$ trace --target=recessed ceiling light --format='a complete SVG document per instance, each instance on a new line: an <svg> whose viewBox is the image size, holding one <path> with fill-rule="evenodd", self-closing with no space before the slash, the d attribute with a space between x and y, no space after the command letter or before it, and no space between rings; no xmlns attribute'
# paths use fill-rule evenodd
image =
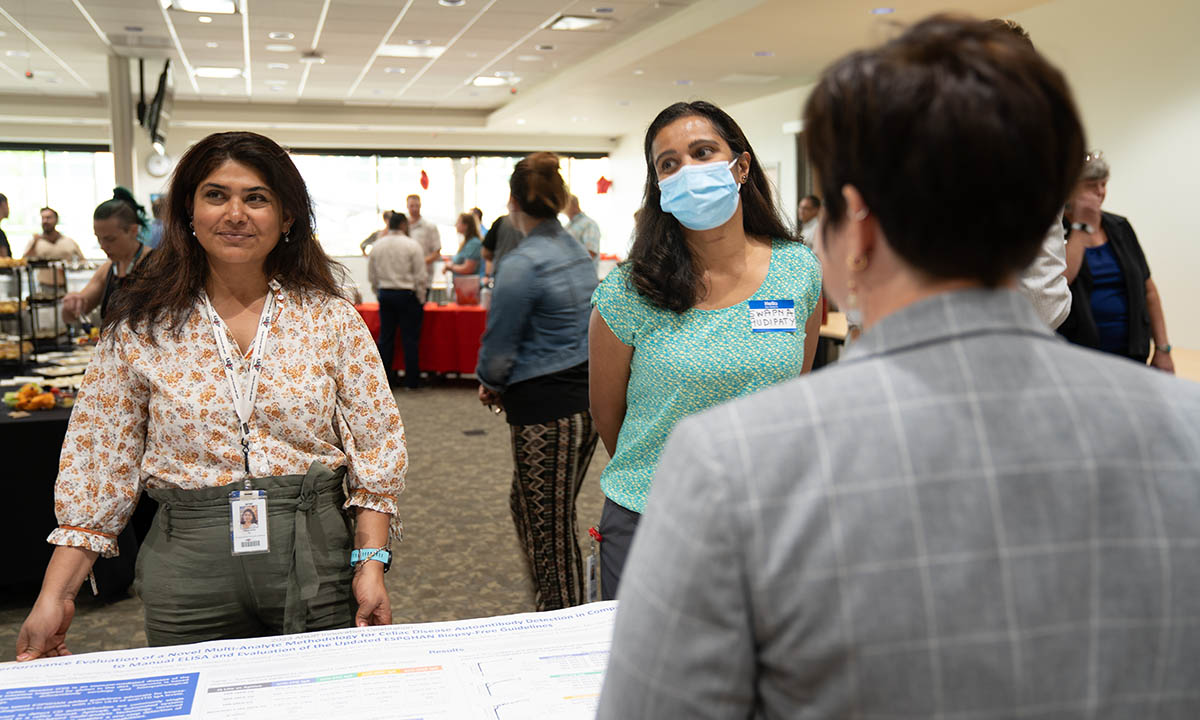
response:
<svg viewBox="0 0 1200 720"><path fill-rule="evenodd" d="M7 57L22 58L26 58L30 57L29 51L21 50L9 50L5 53Z"/></svg>
<svg viewBox="0 0 1200 720"><path fill-rule="evenodd" d="M767 50L762 50L758 51L755 51L754 54L755 57L770 57L774 56L774 52Z"/></svg>
<svg viewBox="0 0 1200 720"><path fill-rule="evenodd" d="M544 60L543 56L533 55L519 55L516 59L522 62L540 62Z"/></svg>
<svg viewBox="0 0 1200 720"><path fill-rule="evenodd" d="M508 81L504 78L487 76L477 76L473 81L473 85L477 87L497 87L507 85Z"/></svg>
<svg viewBox="0 0 1200 720"><path fill-rule="evenodd" d="M895 9L890 7L877 7L870 10L870 14L877 15L883 15L895 13Z"/></svg>
<svg viewBox="0 0 1200 720"><path fill-rule="evenodd" d="M188 12L218 14L236 14L237 6L235 0L170 0L170 7L179 11Z"/></svg>
<svg viewBox="0 0 1200 720"><path fill-rule="evenodd" d="M144 28L140 26L135 26L131 25L129 26L125 26L124 29L126 32L135 33L140 33L144 31Z"/></svg>
<svg viewBox="0 0 1200 720"><path fill-rule="evenodd" d="M196 19L201 23L206 24L213 22L213 18L208 16L200 16Z"/></svg>
<svg viewBox="0 0 1200 720"><path fill-rule="evenodd" d="M373 89L372 94L377 96L382 95L384 94L384 90L380 89Z"/></svg>
<svg viewBox="0 0 1200 720"><path fill-rule="evenodd" d="M539 44L534 48L540 52L550 52L555 50L555 46L552 44Z"/></svg>
<svg viewBox="0 0 1200 720"><path fill-rule="evenodd" d="M607 18L572 15L562 15L547 27L551 30L568 31L602 31L607 30L615 23L611 18Z"/></svg>
<svg viewBox="0 0 1200 720"><path fill-rule="evenodd" d="M466 53L466 57L469 58L473 59L478 57L479 53L474 51L470 51Z"/></svg>
<svg viewBox="0 0 1200 720"><path fill-rule="evenodd" d="M424 58L435 58L440 56L445 50L445 46L421 46L386 44L379 47L378 55L382 56L391 57Z"/></svg>
<svg viewBox="0 0 1200 720"><path fill-rule="evenodd" d="M521 125L525 125L527 121L523 118L517 118L516 120L516 124Z"/></svg>
<svg viewBox="0 0 1200 720"><path fill-rule="evenodd" d="M593 7L592 12L596 14L611 14L615 12L614 8L605 6L603 7Z"/></svg>
<svg viewBox="0 0 1200 720"><path fill-rule="evenodd" d="M268 35L269 39L280 41L288 41L295 38L295 34L290 32L270 32Z"/></svg>
<svg viewBox="0 0 1200 720"><path fill-rule="evenodd" d="M446 7L460 7L465 5L465 0L438 0L439 5Z"/></svg>
<svg viewBox="0 0 1200 720"><path fill-rule="evenodd" d="M8 36L7 35L7 33L3 31L0 31L0 38Z"/></svg>
<svg viewBox="0 0 1200 720"><path fill-rule="evenodd" d="M279 92L283 90L284 89L280 86L270 86L269 89L270 92Z"/></svg>
<svg viewBox="0 0 1200 720"><path fill-rule="evenodd" d="M269 86L277 86L281 87L286 85L288 83L284 80L278 79L270 79L265 81L264 85L265 84Z"/></svg>
<svg viewBox="0 0 1200 720"><path fill-rule="evenodd" d="M285 71L290 68L289 64L285 63L276 62L272 62L267 65L269 70Z"/></svg>
<svg viewBox="0 0 1200 720"><path fill-rule="evenodd" d="M619 100L618 102L617 100L617 105L621 107L628 107L632 104L630 100Z"/></svg>
<svg viewBox="0 0 1200 720"><path fill-rule="evenodd" d="M51 77L44 80L49 84L61 84L61 79L56 77Z"/></svg>
<svg viewBox="0 0 1200 720"><path fill-rule="evenodd" d="M429 46L433 43L428 39L409 39L407 42L408 45L415 46Z"/></svg>
<svg viewBox="0 0 1200 720"><path fill-rule="evenodd" d="M211 41L206 43L206 47L209 48L218 48L219 44L216 42Z"/></svg>
<svg viewBox="0 0 1200 720"><path fill-rule="evenodd" d="M496 77L503 78L511 78L514 74L514 72L510 70L502 70L500 71L496 71L493 73Z"/></svg>
<svg viewBox="0 0 1200 720"><path fill-rule="evenodd" d="M680 79L676 80L675 84L681 86L687 86L692 84L692 81L689 79Z"/></svg>
<svg viewBox="0 0 1200 720"><path fill-rule="evenodd" d="M242 68L236 67L225 67L203 66L194 68L194 73L197 77L217 79L229 79L241 77L243 73Z"/></svg>
<svg viewBox="0 0 1200 720"><path fill-rule="evenodd" d="M646 70L638 68L640 69L633 69L632 73L637 76L645 75L645 71Z"/></svg>
<svg viewBox="0 0 1200 720"><path fill-rule="evenodd" d="M266 51L277 52L292 52L296 50L295 46L288 44L269 44L265 46Z"/></svg>
<svg viewBox="0 0 1200 720"><path fill-rule="evenodd" d="M407 72L407 69L403 67L393 66L389 66L384 68L384 72L390 74L403 74Z"/></svg>

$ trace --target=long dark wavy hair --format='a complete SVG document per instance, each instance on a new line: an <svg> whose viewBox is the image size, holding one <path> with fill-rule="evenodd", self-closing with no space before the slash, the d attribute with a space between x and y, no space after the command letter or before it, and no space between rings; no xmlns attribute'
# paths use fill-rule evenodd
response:
<svg viewBox="0 0 1200 720"><path fill-rule="evenodd" d="M190 226L195 193L201 182L228 160L255 170L279 199L283 216L293 218L287 242L279 241L264 262L264 273L290 291L341 296L334 270L345 271L326 254L316 239L312 202L303 179L286 150L267 137L249 132L224 132L210 135L191 147L180 160L170 180L161 245L139 267L116 298L103 322L106 330L125 320L136 333L162 324L176 333L184 326L206 284L209 270L206 253L193 234ZM153 341L155 333L146 332Z"/></svg>
<svg viewBox="0 0 1200 720"><path fill-rule="evenodd" d="M782 218L773 200L769 182L749 142L736 122L719 107L704 101L675 103L661 111L646 130L644 145L647 173L642 207L636 222L635 239L628 258L630 280L635 290L657 306L682 314L698 300L700 272L684 238L683 228L675 217L661 209L659 187L652 152L653 142L663 128L684 117L696 116L708 119L737 158L744 152L750 154L750 167L747 180L740 189L744 230L746 235L794 241L798 239Z"/></svg>

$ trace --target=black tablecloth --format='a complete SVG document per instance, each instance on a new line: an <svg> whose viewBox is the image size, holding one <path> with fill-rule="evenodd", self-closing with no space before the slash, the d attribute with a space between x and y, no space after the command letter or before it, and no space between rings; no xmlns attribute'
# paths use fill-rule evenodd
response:
<svg viewBox="0 0 1200 720"><path fill-rule="evenodd" d="M4 522L0 522L0 543L10 550L0 577L0 587L36 586L41 580L53 549L45 540L57 526L54 504L54 485L57 477L59 457L71 413L70 409L34 411L24 418L11 418L7 406L0 413L0 448L7 471L9 493L5 496ZM134 520L119 539L120 554L119 558L98 560L94 569L102 597L121 597L132 580L139 539L134 529L149 523L155 510L153 501L147 497L141 502ZM0 395L18 387L0 385Z"/></svg>

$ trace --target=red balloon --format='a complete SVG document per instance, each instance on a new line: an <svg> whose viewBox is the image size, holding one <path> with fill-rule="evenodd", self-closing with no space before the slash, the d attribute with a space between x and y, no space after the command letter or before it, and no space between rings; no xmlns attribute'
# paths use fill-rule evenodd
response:
<svg viewBox="0 0 1200 720"><path fill-rule="evenodd" d="M597 181L597 194L606 194L613 184L613 182L602 175Z"/></svg>
<svg viewBox="0 0 1200 720"><path fill-rule="evenodd" d="M428 175L426 171L422 170L420 174L420 184L422 188L427 190L429 187L429 179Z"/></svg>

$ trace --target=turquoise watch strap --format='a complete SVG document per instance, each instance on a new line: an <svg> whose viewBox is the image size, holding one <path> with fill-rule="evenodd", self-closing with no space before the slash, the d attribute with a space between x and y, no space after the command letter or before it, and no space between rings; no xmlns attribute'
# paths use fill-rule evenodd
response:
<svg viewBox="0 0 1200 720"><path fill-rule="evenodd" d="M379 561L384 564L384 571L387 572L390 568L392 556L390 550L386 548L364 548L352 550L350 560L350 565L352 568L363 562L371 560Z"/></svg>

